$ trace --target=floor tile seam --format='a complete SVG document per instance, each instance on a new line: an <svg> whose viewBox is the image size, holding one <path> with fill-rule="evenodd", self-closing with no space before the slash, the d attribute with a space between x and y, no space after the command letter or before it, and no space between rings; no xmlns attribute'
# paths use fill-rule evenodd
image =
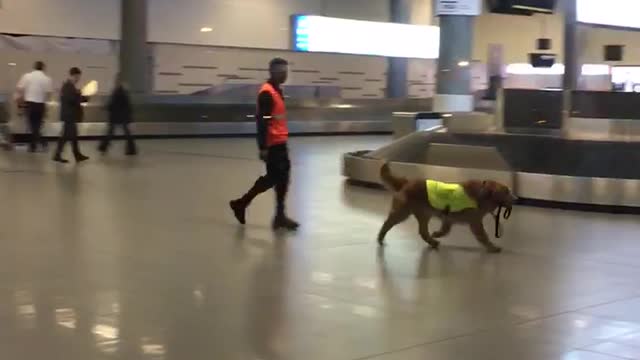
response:
<svg viewBox="0 0 640 360"><path fill-rule="evenodd" d="M387 351L380 353L357 358L352 360L362 360L373 359L382 356L406 351L421 347L437 344L472 336L489 332L493 330L500 329L498 327L492 328L480 329L476 331L461 334L425 342L405 347ZM585 348L587 347L607 342L612 338L607 339L602 339L592 345L572 348L574 350L578 350L611 357L624 360L634 360L636 359L616 356L587 349ZM572 350L567 350L565 352L569 352ZM633 334L633 331L628 332ZM518 326L517 324L512 326Z"/></svg>
<svg viewBox="0 0 640 360"><path fill-rule="evenodd" d="M582 350L594 351L592 350L588 350L588 348L601 344L609 342L610 343L614 343L620 345L624 345L629 346L635 348L639 347L627 345L623 343L616 342L615 339L621 336L625 336L631 334L637 333L639 331L637 330L627 330L620 333L612 336L608 336L597 339L592 339L593 341L588 343L585 345L580 345L575 348ZM619 321L618 319L613 321ZM598 318L601 319L603 318Z"/></svg>
<svg viewBox="0 0 640 360"><path fill-rule="evenodd" d="M169 151L157 150L153 150L148 152L150 153L158 155L181 156L187 156L207 158L214 158L224 160L238 160L248 162L259 163L264 162L257 157L244 157L236 156L238 157L221 155L203 153L191 152ZM293 159L290 164L295 167L302 165Z"/></svg>
<svg viewBox="0 0 640 360"><path fill-rule="evenodd" d="M596 307L610 305L619 302L628 301L634 299L640 298L640 295L633 295L635 296L625 297L621 298L596 304L586 306L571 310L563 311L542 316L531 319L524 320L524 321L515 323L514 326L520 326L525 325L539 321L545 320L564 315L571 314L587 315L596 318L612 321L621 321L614 319L608 319L608 318L590 314L584 314L580 312Z"/></svg>
<svg viewBox="0 0 640 360"><path fill-rule="evenodd" d="M179 151L159 150L151 150L150 152L153 154L169 155L178 156L188 156L199 157L216 158L232 160L244 160L254 162L259 162L260 160L255 158L236 156L230 156L214 154L205 153L197 152Z"/></svg>
<svg viewBox="0 0 640 360"><path fill-rule="evenodd" d="M432 345L463 338L469 337L489 331L488 329L480 329L480 330L442 338L433 340L404 347L366 356L353 359L354 360L362 360L373 359L382 356L406 351L421 347Z"/></svg>
<svg viewBox="0 0 640 360"><path fill-rule="evenodd" d="M595 354L601 355L617 359L626 360L636 360L636 359L628 357L623 357L611 354L593 350L581 347L577 347L579 348L574 348L575 350Z"/></svg>
<svg viewBox="0 0 640 360"><path fill-rule="evenodd" d="M559 262L559 263L576 264L584 263L602 265L610 265L619 267L626 268L640 269L640 265L635 265L626 263L622 263L606 261L597 261L593 259L576 259L568 260L561 257L557 255L547 255L530 252L522 251L524 252L505 252L505 254L511 254L528 257L535 258L550 259Z"/></svg>
<svg viewBox="0 0 640 360"><path fill-rule="evenodd" d="M52 173L47 171L42 170L22 169L17 169L8 167L6 168L0 167L0 174L13 175L17 174L38 175L46 175Z"/></svg>

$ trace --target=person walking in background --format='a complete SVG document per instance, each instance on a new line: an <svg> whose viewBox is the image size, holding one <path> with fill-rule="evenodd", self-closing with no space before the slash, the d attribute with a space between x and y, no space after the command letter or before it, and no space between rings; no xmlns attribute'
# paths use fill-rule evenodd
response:
<svg viewBox="0 0 640 360"><path fill-rule="evenodd" d="M123 130L126 141L126 155L137 155L137 150L136 145L128 125L132 122L132 104L129 92L121 78L120 74L117 75L115 87L109 99L107 106L107 110L109 114L109 122L107 131L100 144L98 149L101 153L106 154L108 150L115 131L115 126L121 126Z"/></svg>
<svg viewBox="0 0 640 360"><path fill-rule="evenodd" d="M266 174L258 179L250 190L241 198L230 202L230 206L236 218L241 224L245 224L246 210L256 196L274 187L276 194L276 212L272 225L274 229L296 230L300 225L288 217L285 211L286 198L290 180L290 162L287 143L289 134L287 120L287 113L281 86L286 82L288 75L288 63L285 59L276 58L271 61L269 66L270 78L262 87L258 95L256 120L257 124L257 137L260 154L260 159L266 163Z"/></svg>
<svg viewBox="0 0 640 360"><path fill-rule="evenodd" d="M51 78L45 74L45 64L41 61L37 61L34 65L34 70L22 76L17 85L17 97L18 105L25 110L28 120L28 124L31 134L29 146L29 152L36 152L39 144L45 149L47 148L47 142L41 138L41 130L46 110L46 102L50 100L53 90Z"/></svg>
<svg viewBox="0 0 640 360"><path fill-rule="evenodd" d="M60 119L63 124L62 132L59 138L56 151L53 160L57 162L65 163L69 162L61 157L65 145L67 141L71 141L73 152L76 162L80 162L90 159L82 154L79 148L78 139L77 123L82 121L83 115L82 103L90 101L87 97L83 96L77 86L81 78L82 72L78 67L72 67L69 72L69 77L61 89L60 102Z"/></svg>

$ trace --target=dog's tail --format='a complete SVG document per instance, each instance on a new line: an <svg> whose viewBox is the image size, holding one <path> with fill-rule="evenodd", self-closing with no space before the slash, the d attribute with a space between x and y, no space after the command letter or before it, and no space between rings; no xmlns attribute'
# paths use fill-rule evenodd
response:
<svg viewBox="0 0 640 360"><path fill-rule="evenodd" d="M398 192L407 184L408 180L404 178L400 178L393 175L390 168L388 161L381 167L380 172L380 177L384 185L390 190L394 192Z"/></svg>

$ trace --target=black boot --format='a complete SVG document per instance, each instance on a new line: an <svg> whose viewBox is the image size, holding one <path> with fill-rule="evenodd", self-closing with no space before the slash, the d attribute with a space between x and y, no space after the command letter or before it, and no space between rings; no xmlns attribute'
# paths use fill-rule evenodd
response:
<svg viewBox="0 0 640 360"><path fill-rule="evenodd" d="M272 227L275 230L284 229L290 231L294 231L298 229L300 225L295 221L283 214L280 214L275 216L273 220Z"/></svg>
<svg viewBox="0 0 640 360"><path fill-rule="evenodd" d="M233 212L235 217L239 223L243 225L246 224L246 215L247 203L241 199L237 199L237 200L230 201L229 205Z"/></svg>
<svg viewBox="0 0 640 360"><path fill-rule="evenodd" d="M89 157L82 154L76 154L75 157L76 162L79 163L84 161L89 160Z"/></svg>
<svg viewBox="0 0 640 360"><path fill-rule="evenodd" d="M68 163L69 161L61 157L62 156L57 154L53 157L53 161L61 163Z"/></svg>
<svg viewBox="0 0 640 360"><path fill-rule="evenodd" d="M264 192L270 189L272 186L270 181L267 177L263 176L258 179L251 188L244 196L239 199L231 201L229 205L233 212L235 217L239 223L244 225L246 222L246 211L248 207L255 197Z"/></svg>

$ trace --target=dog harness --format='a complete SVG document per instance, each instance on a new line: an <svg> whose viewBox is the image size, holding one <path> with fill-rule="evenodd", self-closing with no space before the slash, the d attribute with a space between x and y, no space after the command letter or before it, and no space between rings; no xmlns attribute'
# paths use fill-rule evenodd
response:
<svg viewBox="0 0 640 360"><path fill-rule="evenodd" d="M443 210L447 209L451 212L457 212L478 207L477 202L467 195L463 187L458 184L451 184L430 180L426 180L427 193L429 202L432 207L439 210Z"/></svg>

